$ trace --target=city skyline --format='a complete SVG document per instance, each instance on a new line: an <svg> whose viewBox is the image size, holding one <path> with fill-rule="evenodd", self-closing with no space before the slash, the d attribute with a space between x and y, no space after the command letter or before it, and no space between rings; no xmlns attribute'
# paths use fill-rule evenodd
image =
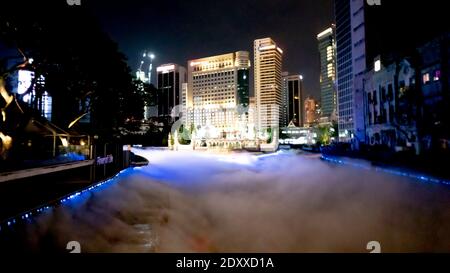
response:
<svg viewBox="0 0 450 273"><path fill-rule="evenodd" d="M93 13L98 16L100 22L114 39L128 58L128 63L134 72L138 67L142 53L147 50L152 51L156 57L154 61L155 67L165 63L177 63L185 67L188 60L217 55L238 50L252 51L254 40L261 37L271 37L276 40L287 56L284 63L284 70L292 74L303 74L306 94L320 99L319 79L320 71L319 54L317 50L316 35L334 21L332 0L308 1L284 1L280 2L266 1L246 1L235 6L230 4L226 1L197 1L186 3L179 1L168 3L131 0L132 4L125 6L115 2L96 1L85 3ZM119 27L126 21L128 28ZM196 8L200 2L202 9ZM253 90L253 80L249 89ZM213 19L221 16L225 17L220 19ZM264 14L264 19L259 15Z"/></svg>

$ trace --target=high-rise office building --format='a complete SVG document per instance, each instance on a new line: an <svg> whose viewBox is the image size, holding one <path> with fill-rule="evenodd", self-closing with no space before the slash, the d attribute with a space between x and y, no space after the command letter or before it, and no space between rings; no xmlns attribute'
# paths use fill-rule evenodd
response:
<svg viewBox="0 0 450 273"><path fill-rule="evenodd" d="M350 140L350 134L354 131L353 102L354 97L353 90L353 66L352 43L352 28L350 4L352 0L335 0L336 39L337 65L337 95L338 121L339 137L340 141L346 141Z"/></svg>
<svg viewBox="0 0 450 273"><path fill-rule="evenodd" d="M336 72L336 55L335 34L335 30L334 25L317 35L319 45L320 61L321 70L320 79L321 98L322 104L322 111L323 117L334 118L336 114L337 97L335 88Z"/></svg>
<svg viewBox="0 0 450 273"><path fill-rule="evenodd" d="M282 119L280 113L280 109L282 105L282 60L283 50L270 38L263 38L254 41L254 84L257 113L257 129L261 132L269 128L279 128Z"/></svg>
<svg viewBox="0 0 450 273"><path fill-rule="evenodd" d="M366 1L362 0L352 0L350 5L352 32L351 34L352 44L353 78L353 129L349 135L355 145L355 149L359 147L359 143L365 141L365 133L366 135L364 116L364 77L367 67L367 57L368 51L366 45L366 30L365 23L366 25L365 11L364 13Z"/></svg>
<svg viewBox="0 0 450 273"><path fill-rule="evenodd" d="M238 106L248 107L249 103L249 72L250 66L249 53L245 51L238 51L238 52L209 57L189 61L187 94L187 105L191 112L190 122L197 127L205 127L212 126L219 135L209 132L209 138L229 138L240 137L239 123L241 118L245 118L245 112L238 111Z"/></svg>
<svg viewBox="0 0 450 273"><path fill-rule="evenodd" d="M281 120L286 120L286 124L282 124L285 126L291 124L291 123L298 127L303 127L305 121L304 102L303 75L289 75L286 71L283 75L283 86L284 104L281 113L285 113L287 115Z"/></svg>
<svg viewBox="0 0 450 273"><path fill-rule="evenodd" d="M288 117L288 91L287 84L285 80L286 78L289 74L289 72L282 72L283 85L282 88L282 104L280 108L280 112L281 118L280 127L282 128L287 126L289 122Z"/></svg>
<svg viewBox="0 0 450 273"><path fill-rule="evenodd" d="M357 144L365 139L364 118L364 96L363 85L364 73L366 70L366 43L365 20L365 0L335 0L337 68L337 97L339 140L346 142L353 142ZM324 111L324 105L322 101L322 111Z"/></svg>
<svg viewBox="0 0 450 273"><path fill-rule="evenodd" d="M182 105L183 101L182 92L182 85L187 82L186 68L175 64L165 64L157 67L157 97L158 117L163 118L171 118L171 113L173 108L178 105Z"/></svg>

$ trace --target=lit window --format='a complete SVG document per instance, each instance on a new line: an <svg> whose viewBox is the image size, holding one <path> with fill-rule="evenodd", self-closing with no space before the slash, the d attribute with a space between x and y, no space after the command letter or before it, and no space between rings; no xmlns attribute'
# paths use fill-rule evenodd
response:
<svg viewBox="0 0 450 273"><path fill-rule="evenodd" d="M375 72L377 72L381 70L381 60L376 60L374 66Z"/></svg>
<svg viewBox="0 0 450 273"><path fill-rule="evenodd" d="M329 46L327 48L327 61L333 60L332 59L332 48L333 47Z"/></svg>
<svg viewBox="0 0 450 273"><path fill-rule="evenodd" d="M430 80L430 75L431 74L427 73L423 75L423 83L425 84L429 82Z"/></svg>
<svg viewBox="0 0 450 273"><path fill-rule="evenodd" d="M441 72L440 70L436 70L434 74L433 80L435 81L439 81L441 77Z"/></svg>

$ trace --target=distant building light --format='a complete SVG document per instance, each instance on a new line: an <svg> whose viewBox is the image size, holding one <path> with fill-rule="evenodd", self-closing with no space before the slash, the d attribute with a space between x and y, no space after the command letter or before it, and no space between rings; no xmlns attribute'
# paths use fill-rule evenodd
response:
<svg viewBox="0 0 450 273"><path fill-rule="evenodd" d="M381 60L376 60L374 66L375 72L377 72L381 70Z"/></svg>
<svg viewBox="0 0 450 273"><path fill-rule="evenodd" d="M434 81L439 81L441 77L441 72L440 70L436 70L433 78Z"/></svg>
<svg viewBox="0 0 450 273"><path fill-rule="evenodd" d="M44 117L48 120L51 120L52 114L52 97L47 93L49 92L45 91L42 96L43 112Z"/></svg>
<svg viewBox="0 0 450 273"><path fill-rule="evenodd" d="M283 54L283 50L281 48L277 47L277 50L282 54Z"/></svg>
<svg viewBox="0 0 450 273"><path fill-rule="evenodd" d="M62 136L60 139L62 143L63 147L68 147L69 145L69 143L67 139L66 138L62 138Z"/></svg>
<svg viewBox="0 0 450 273"><path fill-rule="evenodd" d="M429 82L430 80L430 74L429 73L425 73L423 76L423 83L425 84Z"/></svg>

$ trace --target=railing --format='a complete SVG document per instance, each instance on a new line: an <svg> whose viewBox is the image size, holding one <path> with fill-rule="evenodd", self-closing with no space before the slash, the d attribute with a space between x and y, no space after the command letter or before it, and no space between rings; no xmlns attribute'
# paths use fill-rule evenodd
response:
<svg viewBox="0 0 450 273"><path fill-rule="evenodd" d="M0 183L15 180L41 175L53 173L82 167L91 166L94 164L95 160L85 160L83 161L79 161L73 162L54 165L42 167L27 169L20 170L2 173L0 173Z"/></svg>

